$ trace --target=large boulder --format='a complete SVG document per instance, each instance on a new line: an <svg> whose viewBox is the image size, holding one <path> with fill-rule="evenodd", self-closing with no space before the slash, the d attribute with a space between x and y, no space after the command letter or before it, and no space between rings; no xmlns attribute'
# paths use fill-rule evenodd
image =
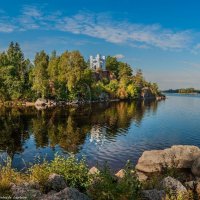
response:
<svg viewBox="0 0 200 200"><path fill-rule="evenodd" d="M45 195L44 195L40 198L38 199L43 200L89 200L89 197L84 194L79 192L77 189L73 188L68 188L68 187L66 188L61 191L57 193L51 192Z"/></svg>
<svg viewBox="0 0 200 200"><path fill-rule="evenodd" d="M187 189L183 186L181 182L169 176L165 178L161 181L160 186L160 187L166 191L171 195L175 197L181 197L185 199L189 198L188 197L188 194Z"/></svg>
<svg viewBox="0 0 200 200"><path fill-rule="evenodd" d="M191 172L192 170L193 175L198 176L196 177L200 177L200 157L198 157L194 162L192 165Z"/></svg>
<svg viewBox="0 0 200 200"><path fill-rule="evenodd" d="M48 101L46 99L40 98L36 100L35 105L36 106L43 106L47 105Z"/></svg>
<svg viewBox="0 0 200 200"><path fill-rule="evenodd" d="M54 173L55 174L52 174L50 175L46 184L48 190L51 190L60 191L67 187L67 185L63 176L59 175Z"/></svg>
<svg viewBox="0 0 200 200"><path fill-rule="evenodd" d="M199 148L195 146L181 145L177 145L163 150L157 150L145 151L139 159L137 164L136 167L137 170L148 173L161 171L166 168L177 168L181 169L191 168L194 161L198 157L200 157L200 150Z"/></svg>
<svg viewBox="0 0 200 200"><path fill-rule="evenodd" d="M164 200L166 196L166 194L164 190L161 190L154 189L150 190L146 190L142 191L142 197L146 200Z"/></svg>

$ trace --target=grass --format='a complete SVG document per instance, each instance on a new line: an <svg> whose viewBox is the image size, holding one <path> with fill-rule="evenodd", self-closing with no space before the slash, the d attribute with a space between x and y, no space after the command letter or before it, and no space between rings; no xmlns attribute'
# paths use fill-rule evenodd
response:
<svg viewBox="0 0 200 200"><path fill-rule="evenodd" d="M11 194L10 190L11 186L11 183L18 184L22 183L22 182L26 181L26 175L22 174L23 173L18 172L14 169L11 166L11 159L9 158L5 161L5 165L1 165L0 168L0 194L3 195L9 195Z"/></svg>

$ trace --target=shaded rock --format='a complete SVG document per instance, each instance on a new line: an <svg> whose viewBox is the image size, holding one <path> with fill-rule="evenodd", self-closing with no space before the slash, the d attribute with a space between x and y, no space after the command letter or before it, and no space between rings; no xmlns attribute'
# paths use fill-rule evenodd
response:
<svg viewBox="0 0 200 200"><path fill-rule="evenodd" d="M184 184L187 189L191 190L195 190L197 184L196 181L188 181L190 182L185 182Z"/></svg>
<svg viewBox="0 0 200 200"><path fill-rule="evenodd" d="M53 100L48 100L47 103L48 106L56 106L57 104L57 102Z"/></svg>
<svg viewBox="0 0 200 200"><path fill-rule="evenodd" d="M40 98L36 100L35 105L36 106L45 106L48 102L46 99Z"/></svg>
<svg viewBox="0 0 200 200"><path fill-rule="evenodd" d="M199 148L195 146L183 145L175 145L177 146L173 146L170 148L162 150L157 150L145 151L139 159L137 164L136 167L137 170L148 173L161 171L166 168L170 168L172 167L181 169L182 168L191 168L193 163L196 158L200 156L200 150Z"/></svg>
<svg viewBox="0 0 200 200"><path fill-rule="evenodd" d="M144 87L143 89L142 87L141 96L143 99L155 99L156 98L155 95L154 95L149 87Z"/></svg>
<svg viewBox="0 0 200 200"><path fill-rule="evenodd" d="M42 200L89 200L89 196L88 198L85 194L79 192L78 190L73 188L68 188L68 187L63 190L57 193L53 193L53 192L46 194L48 195L44 195L39 199Z"/></svg>
<svg viewBox="0 0 200 200"><path fill-rule="evenodd" d="M51 190L60 191L67 187L67 185L63 176L59 175L54 173L55 174L52 174L50 175L46 184L48 190Z"/></svg>
<svg viewBox="0 0 200 200"><path fill-rule="evenodd" d="M35 105L35 108L38 110L44 110L48 108L48 106L47 105L41 106Z"/></svg>
<svg viewBox="0 0 200 200"><path fill-rule="evenodd" d="M125 170L123 169L122 169L118 171L115 175L117 178L123 178L125 174Z"/></svg>
<svg viewBox="0 0 200 200"><path fill-rule="evenodd" d="M186 200L188 196L188 194L187 189L183 186L181 182L169 176L165 178L161 181L160 185L161 187L161 188L170 193L170 194L175 196L178 197L178 196L185 197Z"/></svg>
<svg viewBox="0 0 200 200"><path fill-rule="evenodd" d="M88 174L99 174L100 172L96 167L92 167L89 171Z"/></svg>
<svg viewBox="0 0 200 200"><path fill-rule="evenodd" d="M142 191L142 197L146 200L164 200L166 196L166 194L164 190L160 190L155 189L151 190L146 190Z"/></svg>
<svg viewBox="0 0 200 200"><path fill-rule="evenodd" d="M139 181L142 182L147 180L148 178L149 177L144 174L145 173L139 172L137 170L136 174L137 176Z"/></svg>
<svg viewBox="0 0 200 200"><path fill-rule="evenodd" d="M20 186L13 184L11 188L11 191L13 195L15 198L26 197L28 199L40 199L38 198L42 196L42 193L39 191L41 190L34 189L29 185L28 184L22 185L18 185Z"/></svg>
<svg viewBox="0 0 200 200"><path fill-rule="evenodd" d="M198 157L194 162L192 165L191 172L192 170L193 175L198 176L196 177L200 177L200 157Z"/></svg>

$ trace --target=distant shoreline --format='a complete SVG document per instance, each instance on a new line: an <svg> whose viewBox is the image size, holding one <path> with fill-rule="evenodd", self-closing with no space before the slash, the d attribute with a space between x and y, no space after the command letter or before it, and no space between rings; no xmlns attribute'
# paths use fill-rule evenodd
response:
<svg viewBox="0 0 200 200"><path fill-rule="evenodd" d="M185 93L171 92L162 92L165 94L174 94L187 95L200 95L200 93L196 92L190 93Z"/></svg>

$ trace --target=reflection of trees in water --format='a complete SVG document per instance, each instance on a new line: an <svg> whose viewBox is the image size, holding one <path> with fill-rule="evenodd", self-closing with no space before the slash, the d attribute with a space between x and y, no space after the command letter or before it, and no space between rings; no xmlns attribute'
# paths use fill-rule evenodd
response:
<svg viewBox="0 0 200 200"><path fill-rule="evenodd" d="M8 152L12 155L17 152L22 152L24 143L29 137L29 133L32 133L35 139L36 147L51 146L53 149L56 145L60 145L65 151L77 153L82 144L84 143L87 133L91 133L91 141L100 142L107 136L115 137L121 129L126 130L130 125L132 120L139 125L146 112L156 112L158 102L117 102L115 103L108 103L96 104L89 106L85 106L74 108L51 108L46 110L38 111L33 108L18 109L16 108L0 108L0 149Z"/></svg>
<svg viewBox="0 0 200 200"><path fill-rule="evenodd" d="M14 109L8 108L2 107L4 108L0 108L0 150L2 151L6 151L12 158L13 154L13 153L17 152L19 153L23 151L22 145L27 138L29 138L28 129L28 115L26 118L23 114L22 116L22 111L19 109Z"/></svg>

